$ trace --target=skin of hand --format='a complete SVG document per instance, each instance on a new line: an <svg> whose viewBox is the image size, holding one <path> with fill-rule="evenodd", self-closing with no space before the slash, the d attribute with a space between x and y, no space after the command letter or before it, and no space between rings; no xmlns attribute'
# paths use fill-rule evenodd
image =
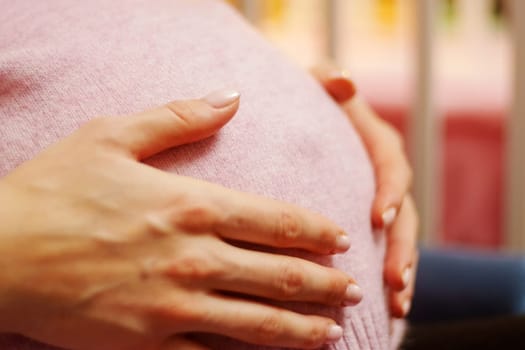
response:
<svg viewBox="0 0 525 350"><path fill-rule="evenodd" d="M193 332L216 333L252 343L291 348L316 348L339 339L343 331L333 320L315 315L304 315L253 300L281 300L313 302L330 305L355 305L362 299L361 291L352 278L342 272L298 258L243 249L233 245L231 241L242 241L280 248L298 248L321 254L345 252L350 246L349 237L337 226L322 216L292 205L232 190L191 178L167 173L139 161L164 150L211 136L230 120L239 108L239 93L226 90L215 92L201 99L172 102L162 107L135 115L97 118L13 171L0 180L0 331L17 333L58 346L76 350L158 350L203 350L203 346L190 340L186 335Z"/></svg>
<svg viewBox="0 0 525 350"><path fill-rule="evenodd" d="M390 308L393 316L400 318L405 317L409 311L414 290L415 276L418 258L417 244L418 216L412 197L409 192L412 178L412 172L404 151L402 138L396 130L374 113L367 103L356 95L356 89L352 82L343 71L336 69L330 65L323 65L312 69L312 73L337 103L341 106L361 137L373 164L376 176L377 190L372 207L372 223L375 228L387 230L387 248L384 267L384 276L386 284L390 287L389 296Z"/></svg>

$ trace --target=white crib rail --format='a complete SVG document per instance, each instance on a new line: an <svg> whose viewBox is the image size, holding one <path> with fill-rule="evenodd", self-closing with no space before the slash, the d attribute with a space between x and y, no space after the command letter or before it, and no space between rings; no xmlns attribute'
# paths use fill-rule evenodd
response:
<svg viewBox="0 0 525 350"><path fill-rule="evenodd" d="M511 3L512 35L514 43L514 64L513 99L512 110L507 126L507 174L505 231L506 247L511 250L525 251L525 21L523 17L525 13L525 0L513 0Z"/></svg>
<svg viewBox="0 0 525 350"><path fill-rule="evenodd" d="M414 196L420 217L420 232L422 241L427 244L436 243L437 231L437 223L436 216L439 205L440 170L439 163L440 158L438 153L440 136L440 119L436 118L433 101L433 42L435 7L435 0L416 0L416 66L416 80L412 116L409 121L409 129L410 135L409 142L410 152L414 174Z"/></svg>
<svg viewBox="0 0 525 350"><path fill-rule="evenodd" d="M260 0L243 0L242 2L242 6L243 12L246 18L253 23L257 23L259 21L261 13L260 14L261 7Z"/></svg>

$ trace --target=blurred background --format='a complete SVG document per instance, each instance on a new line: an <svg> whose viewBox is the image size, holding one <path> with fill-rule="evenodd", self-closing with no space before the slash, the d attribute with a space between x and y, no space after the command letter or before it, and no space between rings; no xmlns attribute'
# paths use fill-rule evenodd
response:
<svg viewBox="0 0 525 350"><path fill-rule="evenodd" d="M525 340L522 336L525 325L525 20L525 0L229 0L241 13L290 58L306 69L328 60L347 71L357 88L379 115L397 128L406 140L405 144L414 170L413 190L421 221L421 245L414 298L408 319L411 324L402 349L525 349Z"/></svg>
<svg viewBox="0 0 525 350"><path fill-rule="evenodd" d="M524 228L525 214L522 164L520 131L525 131L518 116L524 111L519 95L523 93L516 78L524 73L522 67L525 30L522 24L512 22L516 14L525 14L524 2L518 0L246 0L228 1L240 11L288 56L306 69L329 58L347 71L359 90L379 114L398 128L406 138L407 150L411 157L415 171L414 191L422 217L422 245L434 247L464 247L493 251L525 251Z"/></svg>

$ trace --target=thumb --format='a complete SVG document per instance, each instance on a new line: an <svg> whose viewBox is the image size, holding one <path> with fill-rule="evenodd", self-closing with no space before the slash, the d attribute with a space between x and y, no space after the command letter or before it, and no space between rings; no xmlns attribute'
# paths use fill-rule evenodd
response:
<svg viewBox="0 0 525 350"><path fill-rule="evenodd" d="M198 141L213 135L231 119L238 109L240 93L233 90L220 90L211 93L201 99L173 101L161 107L130 116L118 117L119 121L112 126L119 131L114 130L110 133L118 140L112 140L117 146L137 159L144 159L167 149L180 145Z"/></svg>

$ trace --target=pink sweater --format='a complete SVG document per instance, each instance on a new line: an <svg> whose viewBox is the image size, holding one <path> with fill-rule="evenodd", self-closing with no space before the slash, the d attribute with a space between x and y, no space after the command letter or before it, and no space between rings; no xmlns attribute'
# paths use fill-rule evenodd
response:
<svg viewBox="0 0 525 350"><path fill-rule="evenodd" d="M322 213L351 233L352 247L348 253L330 258L306 257L342 269L356 278L366 295L358 307L330 309L309 305L299 305L294 308L303 312L317 312L334 317L345 329L344 339L328 348L342 350L396 348L402 329L389 320L382 276L384 241L382 235L373 233L370 226L370 208L374 192L373 173L365 151L355 131L339 109L312 78L285 59L255 32L231 9L219 1L205 0L111 0L72 1L67 0L25 1L0 0L0 177L50 144L70 133L93 116L132 113L176 99L199 97L216 88L233 87L242 93L240 110L234 119L214 138L167 152L149 160L150 164L174 173L192 176L241 190L253 192L295 203ZM0 349L43 349L43 346L16 336L0 336ZM215 349L262 349L213 336L207 339Z"/></svg>

